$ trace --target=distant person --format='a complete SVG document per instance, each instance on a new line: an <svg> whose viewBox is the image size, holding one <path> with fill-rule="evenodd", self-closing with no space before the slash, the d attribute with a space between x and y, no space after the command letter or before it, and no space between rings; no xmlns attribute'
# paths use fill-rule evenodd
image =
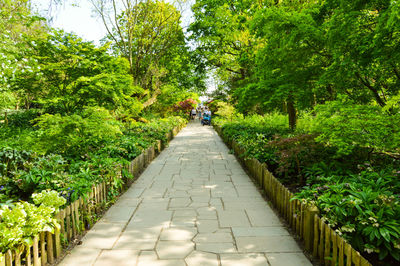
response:
<svg viewBox="0 0 400 266"><path fill-rule="evenodd" d="M196 116L196 110L194 107L191 112L191 118L193 121Z"/></svg>
<svg viewBox="0 0 400 266"><path fill-rule="evenodd" d="M208 107L205 112L205 114L209 116L210 123L211 125L211 120L212 114L210 109L209 111Z"/></svg>
<svg viewBox="0 0 400 266"><path fill-rule="evenodd" d="M199 119L199 122L201 120L202 112L200 107L198 107L197 110L197 115Z"/></svg>

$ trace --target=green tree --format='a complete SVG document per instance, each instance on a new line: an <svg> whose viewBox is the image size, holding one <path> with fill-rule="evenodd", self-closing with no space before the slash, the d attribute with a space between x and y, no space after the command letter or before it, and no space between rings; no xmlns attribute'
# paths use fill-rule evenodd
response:
<svg viewBox="0 0 400 266"><path fill-rule="evenodd" d="M12 83L14 90L23 94L26 100L24 107L28 108L33 104L40 106L51 112L70 113L82 110L87 106L100 106L114 112L125 113L125 115L135 116L141 111L141 105L135 96L141 93L141 88L133 85L133 80L129 73L129 66L125 59L112 56L107 53L108 47L104 46L97 48L90 42L85 42L77 36L59 31L55 31L44 39L28 38L25 43L31 47L23 53L21 60L26 62L25 58L29 58L25 66L15 74Z"/></svg>
<svg viewBox="0 0 400 266"><path fill-rule="evenodd" d="M238 1L234 0L226 1L219 0L215 1L207 0L200 0L195 3L192 8L196 20L190 25L189 30L192 34L191 39L195 40L197 44L197 50L209 68L215 69L220 79L230 86L234 88L242 86L248 82L248 79L252 77L253 65L255 52L260 44L250 32L248 25L254 14L262 5L261 1Z"/></svg>
<svg viewBox="0 0 400 266"><path fill-rule="evenodd" d="M288 113L290 128L295 129L297 112L344 96L349 98L356 104L378 105L393 114L397 112L400 98L399 89L400 76L399 65L399 5L395 2L386 0L378 1L322 0L310 1L265 1L260 4L256 2L236 1L223 2L203 0L197 2L194 8L196 21L192 24L193 38L197 39L208 65L219 68L220 78L226 81L225 85L236 104L238 110L244 113L265 113L276 109ZM224 75L228 70L231 75Z"/></svg>
<svg viewBox="0 0 400 266"><path fill-rule="evenodd" d="M298 109L310 108L320 99L326 97L317 82L321 74L321 70L325 64L329 63L329 57L323 50L324 40L323 36L324 32L315 17L315 10L311 8L297 9L289 5L279 5L266 8L256 14L255 18L252 22L252 27L257 36L265 41L266 45L257 52L257 62L255 74L256 82L249 88L239 91L241 99L246 98L248 94L252 95L255 102L260 104L266 112L276 108L286 111L289 116L289 125L293 130L296 124L296 114Z"/></svg>
<svg viewBox="0 0 400 266"><path fill-rule="evenodd" d="M17 96L14 92L10 90L10 80L16 71L20 69L26 61L19 60L23 51L29 49L24 43L25 36L36 36L38 37L46 35L47 29L43 22L43 18L33 15L30 9L30 1L26 0L18 0L14 1L4 0L0 2L0 99L0 111L4 108L8 108L17 103Z"/></svg>
<svg viewBox="0 0 400 266"><path fill-rule="evenodd" d="M375 103L383 107L386 103L399 94L399 51L399 33L400 27L398 21L399 5L392 1L358 1L343 0L339 1L327 1L321 4L321 8L328 17L325 21L328 39L327 48L332 55L332 63L326 70L324 82L330 82L338 92L347 94L351 98L360 103Z"/></svg>
<svg viewBox="0 0 400 266"><path fill-rule="evenodd" d="M145 108L154 103L162 92L161 88L164 83L166 76L172 73L170 65L175 63L177 56L172 52L177 51L177 47L185 47L184 35L180 23L181 14L173 5L162 1L156 1L150 0L142 1L122 0L122 7L118 5L117 1L93 0L92 2L95 9L103 21L108 33L108 37L112 42L112 48L115 53L124 57L128 60L132 77L135 85L142 87L144 91L142 102Z"/></svg>

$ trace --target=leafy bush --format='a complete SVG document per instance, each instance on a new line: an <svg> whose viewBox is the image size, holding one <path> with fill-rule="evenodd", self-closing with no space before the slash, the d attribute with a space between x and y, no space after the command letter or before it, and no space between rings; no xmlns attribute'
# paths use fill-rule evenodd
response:
<svg viewBox="0 0 400 266"><path fill-rule="evenodd" d="M39 129L37 133L37 141L34 148L43 153L55 153L68 154L68 156L78 156L89 150L94 149L98 145L107 140L122 134L120 127L107 110L103 108L90 108L85 109L80 115L77 114L61 116L60 114L53 115L45 114L36 120Z"/></svg>
<svg viewBox="0 0 400 266"><path fill-rule="evenodd" d="M32 155L32 153L27 151L19 151L14 149L8 148L2 148L4 149L0 149L0 177L4 177L11 173L16 171L19 169L25 169L24 164L31 159Z"/></svg>
<svg viewBox="0 0 400 266"><path fill-rule="evenodd" d="M12 127L21 128L28 128L32 126L33 124L34 119L38 118L41 114L41 111L37 109L28 109L30 110L25 110L17 111L13 113L8 115L8 126Z"/></svg>
<svg viewBox="0 0 400 266"><path fill-rule="evenodd" d="M350 106L333 105L321 107L326 109L315 116L310 113L302 113L296 133L287 130L286 122L280 114L247 117L242 119L238 118L232 121L220 118L213 119L215 123L222 127L224 136L234 140L246 150L245 155L266 163L270 171L294 192L299 191L296 197L316 204L324 218L358 250L377 255L377 259L384 259L390 263L400 258L400 226L398 218L400 214L400 187L399 174L400 162L396 158L396 145L378 138L381 130L386 132L382 135L392 142L396 141L397 126L389 123L395 118L382 113L376 114L376 108L356 106L353 114Z"/></svg>
<svg viewBox="0 0 400 266"><path fill-rule="evenodd" d="M228 138L233 139L237 138L239 136L253 137L254 138L257 134L261 134L268 139L271 139L273 136L278 134L283 135L289 134L289 130L287 126L287 117L278 113L274 113L267 115L263 116L257 115L249 116L245 118L238 118L231 122L220 120L215 121L216 123L221 125L224 133Z"/></svg>
<svg viewBox="0 0 400 266"><path fill-rule="evenodd" d="M22 244L31 245L34 237L40 232L44 231L53 232L55 228L60 226L54 216L60 207L65 204L66 200L56 194L58 192L50 191L42 191L41 193L32 195L35 205L27 202L21 202L15 203L13 207L3 205L0 209L0 231L2 232L2 236L0 239L0 252L4 252L10 249L14 249Z"/></svg>
<svg viewBox="0 0 400 266"><path fill-rule="evenodd" d="M383 259L390 254L395 260L400 260L400 222L398 218L400 215L400 202L398 194L400 191L399 173L394 173L386 170L379 173L370 168L360 173L346 176L320 176L315 184L310 187L304 187L302 191L297 194L295 198L304 199L315 204L329 223L339 234L344 236L357 249L370 253L374 252L379 254L379 259Z"/></svg>
<svg viewBox="0 0 400 266"><path fill-rule="evenodd" d="M329 157L329 150L325 149L325 147L315 141L315 135L304 134L287 138L279 137L267 143L266 149L273 151L276 157L274 162L278 165L275 171L284 183L297 186L300 185L305 185L307 180L304 171L304 169L313 164L319 162L323 158ZM268 165L271 165L271 160L267 161Z"/></svg>
<svg viewBox="0 0 400 266"><path fill-rule="evenodd" d="M224 118L225 119L232 121L232 120L236 114L235 107L225 102L218 102L217 105L218 111L215 112L215 114Z"/></svg>
<svg viewBox="0 0 400 266"><path fill-rule="evenodd" d="M117 191L117 187L122 185L115 180L124 165L135 158L143 151L155 143L157 139L165 140L165 133L187 121L179 117L174 117L162 119L155 119L147 123L135 123L123 129L124 134L109 135L106 139L100 135L109 133L106 129L113 125L114 121L100 121L103 114L93 114L88 119L82 118L79 122L71 120L71 116L65 117L60 116L53 121L54 116L50 119L47 137L51 136L50 132L54 132L54 138L49 144L48 155L39 155L35 152L21 151L9 148L0 149L0 204L18 200L29 200L30 194L46 189L51 189L57 191L69 202L73 201L89 192L94 184L106 181L116 185L110 189ZM41 147L46 143L44 136L41 142L35 145L30 145L34 148ZM81 134L74 132L73 127L79 131L86 130L83 135L88 137L82 139ZM61 147L69 140L70 147ZM128 178L132 178L125 170L123 175ZM62 138L64 132L69 132L68 137ZM106 126L102 127L102 123L109 123ZM74 147L74 153L69 152ZM59 154L50 153L51 150ZM97 127L102 128L96 132ZM70 124L72 129L68 128Z"/></svg>
<svg viewBox="0 0 400 266"><path fill-rule="evenodd" d="M311 130L312 131L319 134L318 141L329 146L337 147L339 156L349 154L358 147L368 148L373 151L380 152L385 152L398 153L400 140L400 127L398 123L400 119L400 114L389 115L383 111L379 106L359 105L350 102L333 101L323 105L317 106L315 110L317 114Z"/></svg>
<svg viewBox="0 0 400 266"><path fill-rule="evenodd" d="M7 199L19 199L28 200L30 196L33 192L40 191L44 189L56 189L60 187L65 187L69 180L66 174L66 161L59 155L38 156L37 154L25 151L19 151L8 149L0 149L0 154L9 154L0 159L0 165L4 165L10 157L11 153L13 157L13 161L9 161L8 167L8 171L4 171L1 176L0 183L3 187L2 195L7 194Z"/></svg>

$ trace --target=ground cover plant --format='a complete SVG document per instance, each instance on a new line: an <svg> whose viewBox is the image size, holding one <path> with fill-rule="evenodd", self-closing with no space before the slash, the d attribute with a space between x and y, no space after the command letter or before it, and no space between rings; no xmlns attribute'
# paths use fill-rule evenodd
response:
<svg viewBox="0 0 400 266"><path fill-rule="evenodd" d="M389 264L400 260L400 223L398 217L400 217L400 161L396 156L399 152L397 146L381 142L377 130L387 131L386 127L390 127L390 141L400 133L399 127L389 122L393 117L386 118L375 116L370 120L371 113L362 108L360 112L355 112L357 106L353 106L351 114L346 112L351 105L346 105L335 112L326 105L321 107L330 110L328 114L321 111L316 115L305 114L298 122L299 126L295 132L289 129L286 116L278 113L263 116L255 115L244 118L239 116L232 120L221 117L214 119L213 123L222 127L223 135L236 142L246 150L245 156L253 157L266 164L271 172L296 194L296 198L304 200L317 206L321 214L334 229L375 264ZM345 118L340 124L340 128L332 126ZM332 106L338 107L338 103L332 103ZM375 128L378 123L380 128ZM369 130L369 124L373 130Z"/></svg>
<svg viewBox="0 0 400 266"><path fill-rule="evenodd" d="M166 133L187 122L187 118L179 117L174 107L181 101L198 98L198 93L205 89L202 68L195 67L179 23L180 13L173 5L162 2L152 1L131 5L136 12L150 12L140 22L141 26L128 24L126 13L121 13L118 20L125 32L109 32L101 46L83 40L74 34L52 28L45 18L34 12L30 1L18 0L0 2L0 207L0 229L3 234L0 240L0 253L30 242L35 234L41 231L51 231L58 226L54 218L57 210L81 197L85 198L94 185L105 181L112 185L106 198L111 203L120 192L123 182L132 177L124 167L145 150L160 140L166 144ZM114 37L119 33L122 37L133 32L137 34L128 39L138 45L127 45ZM151 29L156 24L163 33L152 36L152 43L147 42L146 37L155 32ZM173 12L166 21L164 12ZM52 198L53 204L49 206L47 198ZM134 49L140 47L140 54ZM139 34L137 26L143 30Z"/></svg>
<svg viewBox="0 0 400 266"><path fill-rule="evenodd" d="M23 252L24 244L31 244L33 237L43 231L53 232L55 227L60 226L54 217L58 209L80 198L85 198L95 184L106 182L111 185L106 198L111 203L118 195L126 179L135 178L124 169L127 164L159 140L166 142L165 134L169 132L175 127L185 124L186 120L180 117L171 117L127 124L122 124L114 120L113 126L118 134L110 134L105 138L98 138L101 132L98 128L104 126L105 130L110 130L109 125L102 125L102 121L108 121L100 118L97 123L83 123L87 132L83 137L78 134L66 133L66 129L71 132L82 127L82 121L73 120L67 120L67 126L63 123L35 126L48 118L46 114L32 122L32 127L21 131L19 127L12 127L14 115L9 116L10 124L6 127L0 127L0 132L9 137L0 140L0 227L3 233L0 243L0 252L4 252L8 249L18 248L17 252ZM65 138L52 137L51 141L44 134L70 134ZM8 140L17 136L19 132L22 136L16 139L24 139L24 143ZM43 133L43 129L49 130L50 133ZM121 172L124 178L118 177ZM30 139L22 137L29 135ZM31 147L27 151L24 147ZM18 114L16 120L22 115ZM96 114L101 116L102 112Z"/></svg>
<svg viewBox="0 0 400 266"><path fill-rule="evenodd" d="M60 227L59 223L54 217L59 208L64 205L66 201L63 197L59 196L57 192L53 191L41 191L43 192L33 194L31 196L33 203L23 202L18 202L12 205L11 207L6 205L0 206L0 213L1 217L0 222L0 228L2 233L2 237L0 241L0 252L4 253L9 249L18 249L17 252L23 252L25 245L31 245L33 242L33 237L37 236L39 232L53 232L56 227Z"/></svg>
<svg viewBox="0 0 400 266"><path fill-rule="evenodd" d="M109 124L104 125L100 122L108 120L100 118L92 123L84 123L85 129L82 129L85 135L72 134L65 130L74 131L81 129L82 121L75 119L67 120L67 124L63 123L41 124L44 120L48 122L48 116L44 115L43 119L38 122L40 126L36 129L32 128L30 132L31 138L22 147L15 143L9 143L7 138L0 142L0 184L2 188L0 198L2 203L12 200L28 200L31 194L46 189L52 189L60 192L70 202L87 193L93 184L108 180L114 176L129 162L135 158L158 140L166 141L165 134L186 121L179 117L172 117L150 121L146 123L139 122L129 125L120 125L116 124L110 129ZM112 128L117 134L110 134ZM15 138L17 131L9 138ZM10 132L9 125L4 131ZM11 122L14 116L9 116ZM101 134L108 138L101 138ZM30 146L29 150L23 149ZM43 133L43 127L47 130ZM57 122L61 121L59 116ZM9 144L13 144L11 148Z"/></svg>

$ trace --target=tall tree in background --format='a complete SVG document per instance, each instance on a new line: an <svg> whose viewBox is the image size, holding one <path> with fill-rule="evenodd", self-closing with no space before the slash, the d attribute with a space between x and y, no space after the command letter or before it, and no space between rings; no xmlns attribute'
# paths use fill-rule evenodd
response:
<svg viewBox="0 0 400 266"><path fill-rule="evenodd" d="M368 105L377 105L392 113L399 109L400 93L400 67L399 63L400 49L400 25L399 21L400 5L395 1L384 0L374 1L333 0L293 1L223 1L199 0L193 7L196 21L190 27L201 52L209 66L217 67L220 79L225 80L231 97L240 111L244 113L263 113L276 110L288 113L291 128L295 127L298 112L332 100L348 98L357 104Z"/></svg>
<svg viewBox="0 0 400 266"><path fill-rule="evenodd" d="M218 0L199 0L193 5L192 9L196 20L190 25L189 29L192 34L191 38L197 42L197 47L198 53L202 55L208 67L215 69L220 79L232 87L239 87L246 83L251 76L253 69L254 52L260 45L254 37L250 34L247 22L251 19L257 9L261 8L261 1L254 1L246 0L242 1L232 0L228 1Z"/></svg>
<svg viewBox="0 0 400 266"><path fill-rule="evenodd" d="M15 72L19 71L27 65L27 59L23 57L23 52L29 49L29 48L23 40L27 37L32 36L39 38L46 36L47 32L47 28L44 22L44 19L32 14L30 7L30 1L26 0L4 0L0 2L0 112L4 109L18 106L19 102L17 93L11 89L10 83L10 79L14 76Z"/></svg>
<svg viewBox="0 0 400 266"><path fill-rule="evenodd" d="M145 91L145 98L144 107L151 105L156 101L156 97L161 93L162 80L168 72L166 67L169 63L169 59L173 60L173 55L171 58L171 50L178 46L185 47L185 42L183 33L180 23L181 16L179 11L171 4L161 1L148 0L144 1L133 0L115 1L99 0L101 1L92 0L93 6L103 21L108 33L108 38L113 41L113 50L128 59L132 76L135 84L141 86Z"/></svg>
<svg viewBox="0 0 400 266"><path fill-rule="evenodd" d="M251 23L253 32L265 43L264 47L257 52L255 79L256 83L252 88L252 94L256 94L259 101L265 111L277 108L288 113L290 129L294 129L296 124L296 114L298 109L308 108L316 104L316 98L325 96L317 82L323 66L329 63L329 54L326 58L323 48L324 40L323 31L314 17L314 9L310 8L311 4L297 4L273 5L258 12ZM238 92L242 98L247 97L248 91L244 90Z"/></svg>
<svg viewBox="0 0 400 266"><path fill-rule="evenodd" d="M130 117L136 117L141 110L141 104L133 95L142 90L137 86L133 86L132 78L129 72L129 66L125 58L115 57L107 53L108 46L96 47L92 43L84 41L73 34L52 30L46 38L26 38L25 43L29 48L22 53L23 57L29 59L25 66L15 72L10 81L11 88L25 98L25 108L29 109L33 104L51 113L69 114L81 111L89 106L99 106L111 111L119 118Z"/></svg>

